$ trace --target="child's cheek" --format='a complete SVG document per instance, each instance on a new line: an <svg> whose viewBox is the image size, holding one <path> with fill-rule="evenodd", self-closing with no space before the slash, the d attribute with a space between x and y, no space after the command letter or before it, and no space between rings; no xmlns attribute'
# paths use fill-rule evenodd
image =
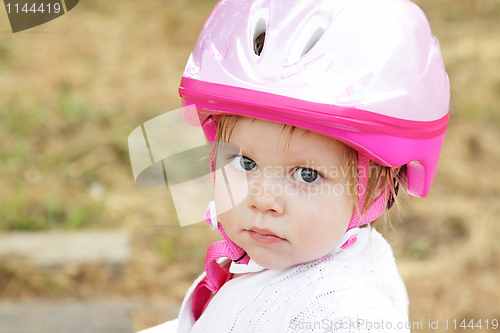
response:
<svg viewBox="0 0 500 333"><path fill-rule="evenodd" d="M227 187L222 177L217 177L216 180L215 192L215 196L216 210L218 215L229 211L233 207L231 198L232 199L227 189Z"/></svg>

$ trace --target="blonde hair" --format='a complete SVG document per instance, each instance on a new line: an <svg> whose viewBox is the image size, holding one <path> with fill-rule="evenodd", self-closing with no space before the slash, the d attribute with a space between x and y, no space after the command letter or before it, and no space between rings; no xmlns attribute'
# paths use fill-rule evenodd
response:
<svg viewBox="0 0 500 333"><path fill-rule="evenodd" d="M346 175L357 213L365 213L371 206L376 199L377 189L383 189L385 198L388 203L386 211L395 205L400 213L402 209L398 197L398 192L403 192L406 197L407 181L407 172L406 165L399 167L389 167L383 166L370 160L369 175L365 200L362 207L358 207L358 151L343 143L339 142L342 146L345 164ZM233 131L238 121L241 116L235 115L224 115L219 117L217 132L217 141L225 142L229 142ZM285 149L288 149L293 134L296 127L294 126L283 124L282 133L287 127L291 127L285 143ZM390 223L386 215L383 222ZM376 220L370 223L372 227L375 225ZM216 155L217 146L214 149ZM309 131L305 130L304 135Z"/></svg>

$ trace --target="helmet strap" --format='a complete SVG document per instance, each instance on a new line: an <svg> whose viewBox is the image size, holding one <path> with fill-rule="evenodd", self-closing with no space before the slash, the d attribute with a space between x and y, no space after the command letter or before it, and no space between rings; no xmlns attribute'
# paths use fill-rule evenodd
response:
<svg viewBox="0 0 500 333"><path fill-rule="evenodd" d="M358 209L354 211L347 230L367 224L375 220L382 215L382 214L386 209L388 199L385 192L381 193L377 199L373 203L366 212L363 212L363 206L365 202L368 188L368 184L370 163L370 159L358 151Z"/></svg>

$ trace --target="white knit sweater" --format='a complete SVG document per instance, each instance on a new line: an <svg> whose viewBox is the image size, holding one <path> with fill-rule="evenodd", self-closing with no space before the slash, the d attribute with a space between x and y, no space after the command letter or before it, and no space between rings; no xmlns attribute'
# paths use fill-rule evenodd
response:
<svg viewBox="0 0 500 333"><path fill-rule="evenodd" d="M358 236L358 240L353 246L334 255L328 255L320 259L285 269L271 270L248 274L227 282L212 299L202 316L195 323L191 312L192 290L205 275L201 275L190 288L183 302L178 320L160 325L142 333L166 333L170 332L187 333L209 332L214 333L233 332L237 333L258 332L410 332L404 327L408 322L408 300L405 287L396 267L394 258L389 245L377 231L363 228Z"/></svg>

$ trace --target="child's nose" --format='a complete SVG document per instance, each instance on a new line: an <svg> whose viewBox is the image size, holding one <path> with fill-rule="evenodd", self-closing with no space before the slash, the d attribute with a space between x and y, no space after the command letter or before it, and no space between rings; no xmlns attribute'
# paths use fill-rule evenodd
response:
<svg viewBox="0 0 500 333"><path fill-rule="evenodd" d="M259 211L264 214L270 212L274 215L279 215L283 214L285 206L283 195L284 195L284 186L277 180L273 181L267 178L265 181L257 180L251 182L251 186L249 203L249 207L253 210Z"/></svg>

